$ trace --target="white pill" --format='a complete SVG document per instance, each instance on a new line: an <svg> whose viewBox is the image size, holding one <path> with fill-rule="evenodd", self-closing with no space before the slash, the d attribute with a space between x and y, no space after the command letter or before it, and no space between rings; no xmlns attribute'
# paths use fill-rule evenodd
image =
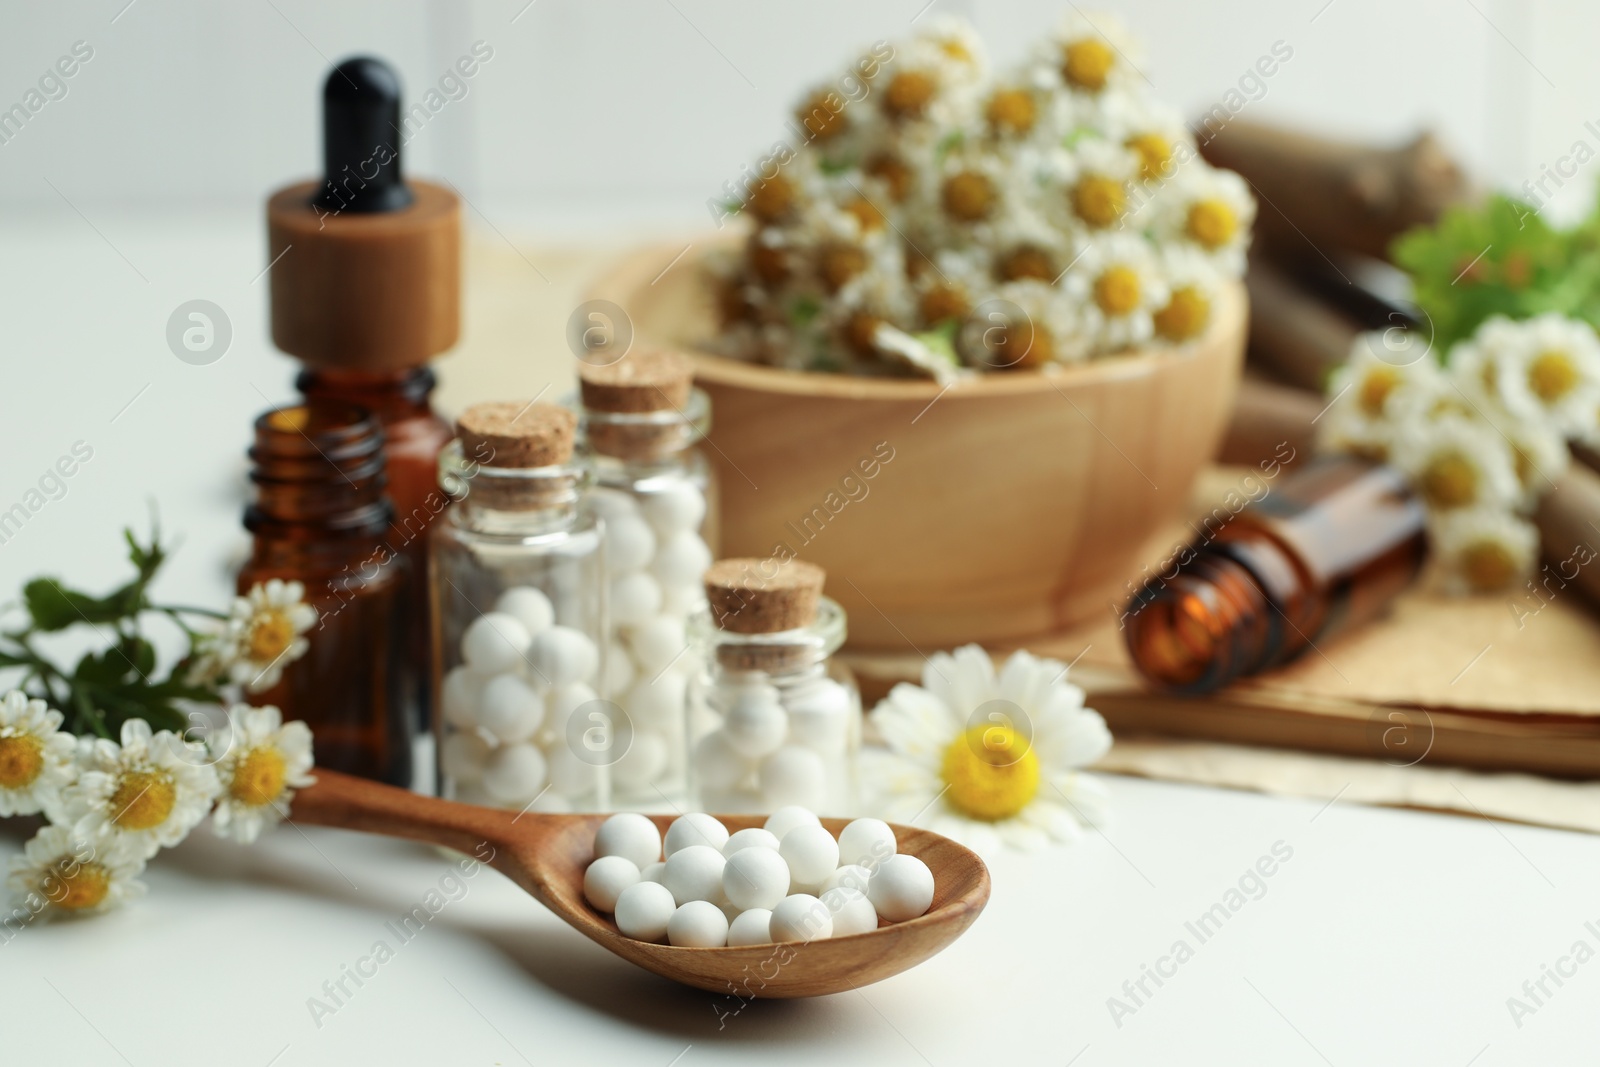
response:
<svg viewBox="0 0 1600 1067"><path fill-rule="evenodd" d="M553 690L547 702L546 725L558 733L565 733L567 721L577 709L590 702L599 699L595 690L585 683L574 683Z"/></svg>
<svg viewBox="0 0 1600 1067"><path fill-rule="evenodd" d="M650 678L641 678L623 696L621 702L638 724L648 728L679 731L684 729L683 717L687 691L687 680L681 675L670 672Z"/></svg>
<svg viewBox="0 0 1600 1067"><path fill-rule="evenodd" d="M693 844L675 851L669 850L663 875L663 883L671 892L676 902L680 905L692 900L719 902L722 898L722 877L726 860L716 848L700 844Z"/></svg>
<svg viewBox="0 0 1600 1067"><path fill-rule="evenodd" d="M817 886L839 866L839 844L828 830L819 825L800 825L789 831L780 841L779 855L788 865L793 881L800 885Z"/></svg>
<svg viewBox="0 0 1600 1067"><path fill-rule="evenodd" d="M665 861L658 861L648 865L641 870L641 879L647 881L661 883L664 877L665 865Z"/></svg>
<svg viewBox="0 0 1600 1067"><path fill-rule="evenodd" d="M604 855L591 862L585 871L583 886L585 898L591 906L602 912L610 913L615 910L618 896L628 887L641 881L639 868L627 858L617 855Z"/></svg>
<svg viewBox="0 0 1600 1067"><path fill-rule="evenodd" d="M628 644L642 673L652 677L685 653L686 646L685 627L681 620L666 616L657 616L637 625L629 635Z"/></svg>
<svg viewBox="0 0 1600 1067"><path fill-rule="evenodd" d="M769 755L781 747L788 733L788 719L778 699L776 690L769 686L743 688L734 698L725 716L724 728L730 744L747 758L756 759Z"/></svg>
<svg viewBox="0 0 1600 1067"><path fill-rule="evenodd" d="M597 790L599 782L599 768L584 761L570 748L564 738L558 738L548 751L548 772L552 790L572 799L592 794Z"/></svg>
<svg viewBox="0 0 1600 1067"><path fill-rule="evenodd" d="M441 685L440 695L441 711L446 722L468 731L476 725L479 699L489 675L459 665L448 672Z"/></svg>
<svg viewBox="0 0 1600 1067"><path fill-rule="evenodd" d="M758 827L749 827L735 832L729 838L722 850L725 856L730 857L736 852L749 848L760 848L777 851L780 843L777 837L765 829Z"/></svg>
<svg viewBox="0 0 1600 1067"><path fill-rule="evenodd" d="M934 892L934 878L926 864L914 856L898 854L883 859L873 873L868 888L868 896L879 916L891 922L899 922L918 917L926 912L931 904Z"/></svg>
<svg viewBox="0 0 1600 1067"><path fill-rule="evenodd" d="M489 612L476 619L466 627L461 640L461 653L468 666L487 675L500 674L519 668L530 647L531 635L517 618L504 612Z"/></svg>
<svg viewBox="0 0 1600 1067"><path fill-rule="evenodd" d="M530 586L515 586L507 589L496 602L494 610L511 615L519 620L530 635L548 628L554 623L555 613L551 600L543 591Z"/></svg>
<svg viewBox="0 0 1600 1067"><path fill-rule="evenodd" d="M642 514L659 533L668 534L680 531L698 529L706 513L706 499L701 489L689 484L678 484L660 491L641 495L638 502Z"/></svg>
<svg viewBox="0 0 1600 1067"><path fill-rule="evenodd" d="M669 750L667 741L658 733L640 730L634 733L628 748L611 767L612 778L620 789L638 792L663 775L669 763Z"/></svg>
<svg viewBox="0 0 1600 1067"><path fill-rule="evenodd" d="M658 545L654 558L650 564L650 572L664 585L686 585L700 581L713 561L711 552L702 539L692 531L682 531L671 536Z"/></svg>
<svg viewBox="0 0 1600 1067"><path fill-rule="evenodd" d="M846 864L839 867L825 878L820 887L822 891L841 887L854 889L865 894L869 887L871 870L865 866L853 864Z"/></svg>
<svg viewBox="0 0 1600 1067"><path fill-rule="evenodd" d="M658 614L661 607L661 587L651 575L639 569L616 575L612 580L609 591L612 622L626 626L642 624Z"/></svg>
<svg viewBox="0 0 1600 1067"><path fill-rule="evenodd" d="M619 929L624 935L641 941L654 942L662 940L666 934L668 924L678 907L670 891L660 883L642 880L623 890L616 901L614 918Z"/></svg>
<svg viewBox="0 0 1600 1067"><path fill-rule="evenodd" d="M482 777L482 785L494 799L505 804L523 803L534 798L544 786L547 778L547 766L545 758L537 748L530 744L520 743L500 747L489 756Z"/></svg>
<svg viewBox="0 0 1600 1067"><path fill-rule="evenodd" d="M611 573L618 574L643 568L649 564L657 549L657 538L650 525L641 518L633 515L622 515L607 520L605 535L606 566Z"/></svg>
<svg viewBox="0 0 1600 1067"><path fill-rule="evenodd" d="M489 745L473 731L450 731L444 739L440 752L440 760L442 772L458 786L473 785L480 782L489 753Z"/></svg>
<svg viewBox="0 0 1600 1067"><path fill-rule="evenodd" d="M723 889L728 900L741 909L762 908L771 909L788 895L791 878L789 867L779 853L763 848L746 848L727 857L723 873Z"/></svg>
<svg viewBox="0 0 1600 1067"><path fill-rule="evenodd" d="M727 941L728 947L745 947L770 943L770 929L771 911L764 909L750 909L742 912L731 921Z"/></svg>
<svg viewBox="0 0 1600 1067"><path fill-rule="evenodd" d="M636 673L633 659L628 650L620 642L612 641L607 644L602 688L609 694L621 694L633 683Z"/></svg>
<svg viewBox="0 0 1600 1067"><path fill-rule="evenodd" d="M847 824L838 837L841 864L861 866L872 869L885 858L897 853L897 843L893 830L882 820L871 818L859 818Z"/></svg>
<svg viewBox="0 0 1600 1067"><path fill-rule="evenodd" d="M716 948L726 946L730 923L728 917L719 905L701 900L687 901L677 908L669 920L666 933L670 944L677 947Z"/></svg>
<svg viewBox="0 0 1600 1067"><path fill-rule="evenodd" d="M761 792L767 803L774 807L793 805L814 809L822 806L826 795L826 766L818 754L808 749L792 745L786 745L765 758L761 765L759 776Z"/></svg>
<svg viewBox="0 0 1600 1067"><path fill-rule="evenodd" d="M719 852L729 839L729 832L725 826L711 815L703 813L689 813L676 818L669 827L664 839L664 854L669 860L676 851L696 845L706 846Z"/></svg>
<svg viewBox="0 0 1600 1067"><path fill-rule="evenodd" d="M621 516L636 516L638 512L638 503L630 493L606 487L594 487L585 494L585 501L591 513L610 522Z"/></svg>
<svg viewBox="0 0 1600 1067"><path fill-rule="evenodd" d="M680 619L688 617L703 608L706 602L703 584L698 581L692 583L664 583L662 587L662 614Z"/></svg>
<svg viewBox="0 0 1600 1067"><path fill-rule="evenodd" d="M544 715L544 704L539 696L517 673L495 675L484 687L479 704L479 724L502 743L510 743L524 740L532 736L542 722Z"/></svg>
<svg viewBox="0 0 1600 1067"><path fill-rule="evenodd" d="M824 891L820 899L831 914L833 922L832 937L840 937L869 932L878 929L878 915L866 894L854 888L837 887Z"/></svg>
<svg viewBox="0 0 1600 1067"><path fill-rule="evenodd" d="M594 844L596 857L619 856L627 859L641 870L658 861L661 855L661 835L654 822L644 815L635 813L618 813L605 820L597 831Z"/></svg>
<svg viewBox="0 0 1600 1067"><path fill-rule="evenodd" d="M776 808L765 821L764 828L781 842L788 832L801 825L821 825L818 816L806 807L797 805L788 805Z"/></svg>
<svg viewBox="0 0 1600 1067"><path fill-rule="evenodd" d="M577 683L588 683L594 679L599 665L599 651L594 642L583 632L569 627L556 625L534 636L528 649L534 680L547 687L557 689Z"/></svg>
<svg viewBox="0 0 1600 1067"><path fill-rule="evenodd" d="M832 916L825 905L816 897L809 894L800 893L786 897L773 909L769 924L769 937L774 942L822 940L832 936L833 928Z"/></svg>
<svg viewBox="0 0 1600 1067"><path fill-rule="evenodd" d="M696 777L702 789L718 792L731 789L749 775L753 767L729 742L725 732L718 730L703 736L695 745L694 762Z"/></svg>

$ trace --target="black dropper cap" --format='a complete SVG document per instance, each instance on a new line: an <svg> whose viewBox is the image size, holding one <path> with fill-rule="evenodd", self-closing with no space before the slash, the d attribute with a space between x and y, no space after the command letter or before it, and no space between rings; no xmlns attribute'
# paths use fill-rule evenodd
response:
<svg viewBox="0 0 1600 1067"><path fill-rule="evenodd" d="M412 203L413 195L402 179L400 155L400 79L391 67L377 58L359 56L344 60L330 71L323 89L323 116L325 183L313 202L326 213L382 213L400 210Z"/></svg>

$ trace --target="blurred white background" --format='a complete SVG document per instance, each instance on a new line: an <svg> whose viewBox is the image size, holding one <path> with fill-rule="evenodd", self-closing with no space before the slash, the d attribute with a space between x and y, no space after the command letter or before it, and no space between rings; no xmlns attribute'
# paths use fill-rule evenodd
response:
<svg viewBox="0 0 1600 1067"><path fill-rule="evenodd" d="M408 173L445 176L465 193L470 240L462 349L439 362L445 413L485 394L530 395L567 372L560 325L605 250L659 234L685 241L711 225L706 203L780 135L792 103L809 84L831 78L875 39L900 39L942 13L971 17L1001 63L1013 58L1074 5L1068 0L835 0L754 4L725 0L339 0L84 0L12 6L0 42L0 123L64 54L93 52L22 125L0 126L0 304L6 377L0 393L0 513L25 496L46 468L81 440L96 452L65 489L0 545L0 591L41 570L69 570L90 586L120 577L116 527L144 521L151 501L188 541L170 576L173 598L219 596L242 543L243 456L253 415L293 397L294 362L274 351L267 335L263 200L271 189L319 169L319 88L329 63L359 51L387 57L402 71L408 103L422 99L478 41L493 53L406 144ZM1102 3L1146 43L1145 71L1161 95L1194 116L1218 103L1277 41L1294 51L1243 113L1363 140L1396 141L1433 126L1481 179L1516 188L1583 140L1599 148L1600 69L1590 57L1600 9L1582 0L1132 0ZM163 333L174 308L197 297L217 302L232 320L233 345L218 363L196 368L174 358ZM1580 170L1550 214L1585 208L1594 177Z"/></svg>

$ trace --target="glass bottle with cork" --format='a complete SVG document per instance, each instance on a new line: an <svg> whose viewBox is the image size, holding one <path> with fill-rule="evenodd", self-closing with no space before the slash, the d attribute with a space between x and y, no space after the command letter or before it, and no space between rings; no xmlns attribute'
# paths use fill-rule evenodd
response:
<svg viewBox="0 0 1600 1067"><path fill-rule="evenodd" d="M400 623L408 587L405 560L389 551L385 541L394 513L387 495L382 429L375 417L354 405L319 402L269 411L258 418L250 453L254 494L243 521L253 536L252 552L236 581L240 593L272 578L301 582L319 617L306 656L286 666L278 683L250 697L255 703L278 705L287 717L305 721L314 733L318 765L402 786L412 784L414 724L403 699L403 672L408 636Z"/></svg>
<svg viewBox="0 0 1600 1067"><path fill-rule="evenodd" d="M1186 546L1140 588L1122 616L1126 646L1137 669L1150 681L1179 692L1199 694L1288 661L1325 640L1375 618L1416 578L1426 557L1425 508L1398 471L1353 457L1319 459L1229 520L1206 539Z"/></svg>
<svg viewBox="0 0 1600 1067"><path fill-rule="evenodd" d="M451 438L450 426L433 412L428 401L436 380L426 361L455 345L459 334L460 214L457 196L442 186L402 177L400 143L400 83L392 68L377 59L356 56L331 70L323 85L323 179L294 184L274 192L267 205L271 321L274 344L308 365L295 381L307 400L354 403L372 412L383 425L395 519L386 537L391 548L410 557L413 580L404 609L404 626L412 642L407 666L408 699L425 720L428 687L422 670L427 648L426 531L448 502L436 484L438 453Z"/></svg>
<svg viewBox="0 0 1600 1067"><path fill-rule="evenodd" d="M580 426L596 479L587 505L604 519L611 627L602 692L628 715L633 735L631 751L612 769L616 794L658 803L660 795L682 794L686 768L684 741L688 678L698 670L698 660L687 644L686 620L705 605L702 577L712 562L716 503L714 474L695 446L709 428L710 404L706 394L692 387L692 363L681 353L636 347L620 357L604 349L580 358L578 366Z"/></svg>
<svg viewBox="0 0 1600 1067"><path fill-rule="evenodd" d="M599 694L607 630L605 573L600 521L579 507L590 474L582 457L575 454L576 415L554 404L504 402L473 405L458 418L458 438L440 455L440 485L457 502L433 528L431 558L434 631L432 659L437 686L441 793L471 802L547 811L602 810L609 807L613 767L631 747L628 726Z"/></svg>
<svg viewBox="0 0 1600 1067"><path fill-rule="evenodd" d="M716 562L704 575L708 606L690 624L704 664L691 692L689 732L694 802L701 810L766 813L787 805L800 805L825 815L855 813L862 715L859 692L849 670L831 658L847 637L846 614L836 602L822 595L826 573L818 566L794 559L731 558Z"/></svg>

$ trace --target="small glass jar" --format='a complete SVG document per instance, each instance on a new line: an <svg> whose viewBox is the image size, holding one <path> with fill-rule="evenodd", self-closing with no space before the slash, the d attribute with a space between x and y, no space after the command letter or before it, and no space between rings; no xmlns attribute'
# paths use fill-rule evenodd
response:
<svg viewBox="0 0 1600 1067"><path fill-rule="evenodd" d="M704 664L691 689L689 742L694 803L700 810L730 813L766 813L787 805L799 805L823 815L849 816L857 811L857 760L861 744L862 702L852 673L830 657L843 643L847 633L845 610L824 596L818 600L814 618L803 625L773 632L743 633L720 627L709 609L691 619L691 635Z"/></svg>
<svg viewBox="0 0 1600 1067"><path fill-rule="evenodd" d="M648 350L605 365L579 363L580 393L568 401L576 408L596 483L588 495L588 508L604 519L611 623L601 692L620 708L632 733L630 751L619 760L612 776L615 795L639 805L657 806L686 792L687 682L699 669L699 656L687 638L686 621L705 606L703 575L714 559L716 496L713 470L695 447L710 427L710 401L702 391L691 389L692 364L677 353Z"/></svg>
<svg viewBox="0 0 1600 1067"><path fill-rule="evenodd" d="M590 477L586 461L573 452L574 415L555 405L485 404L467 410L458 424L458 438L441 452L440 487L456 502L432 525L430 554L440 794L474 803L548 811L609 809L614 752L626 751L626 737L616 737L614 709L600 698L607 629L606 587L601 524L579 506Z"/></svg>

